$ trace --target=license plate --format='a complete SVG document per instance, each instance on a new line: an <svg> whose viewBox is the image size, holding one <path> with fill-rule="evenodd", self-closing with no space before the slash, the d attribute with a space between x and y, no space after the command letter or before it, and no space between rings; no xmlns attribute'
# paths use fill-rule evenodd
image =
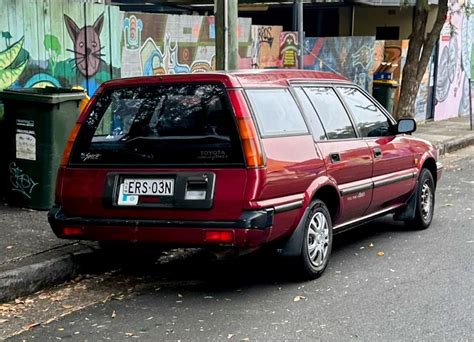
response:
<svg viewBox="0 0 474 342"><path fill-rule="evenodd" d="M123 182L123 194L129 196L173 196L174 190L174 179L130 179L126 178Z"/></svg>

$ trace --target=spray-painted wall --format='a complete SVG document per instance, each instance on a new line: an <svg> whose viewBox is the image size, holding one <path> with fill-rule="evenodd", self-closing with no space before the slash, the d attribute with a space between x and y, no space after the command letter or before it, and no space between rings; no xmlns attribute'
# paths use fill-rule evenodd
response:
<svg viewBox="0 0 474 342"><path fill-rule="evenodd" d="M89 93L93 93L99 84L106 80L120 76L120 35L115 28L121 21L121 14L117 7L100 5L87 4L69 0L1 0L0 30L1 34L0 45L0 89L9 88L27 88L47 85L61 87L81 86L87 89Z"/></svg>
<svg viewBox="0 0 474 342"><path fill-rule="evenodd" d="M252 53L251 51L252 68L259 69L274 68L278 68L280 63L280 35L284 27L279 26L252 25Z"/></svg>
<svg viewBox="0 0 474 342"><path fill-rule="evenodd" d="M306 38L304 44L304 68L306 69L336 72L350 79L371 93L373 73L372 72L374 61L375 37L331 37L329 38Z"/></svg>
<svg viewBox="0 0 474 342"><path fill-rule="evenodd" d="M472 100L472 94L469 94L469 79L473 77L474 69L473 47L474 41L474 14L468 15L469 11L466 11L466 6L471 6L471 12L474 8L474 2L453 0L449 4L449 9L446 22L442 30L439 45L438 67L436 87L436 95L435 120L441 120L454 117L469 115L469 101Z"/></svg>
<svg viewBox="0 0 474 342"><path fill-rule="evenodd" d="M215 30L214 17L200 16L133 13L125 13L122 24L122 77L149 75L168 74L211 71L215 69ZM238 31L240 63L242 67L250 67L251 61L251 19L238 18Z"/></svg>
<svg viewBox="0 0 474 342"><path fill-rule="evenodd" d="M9 88L37 87L47 85L60 87L83 86L91 95L101 83L111 78L168 73L201 72L215 69L215 32L214 17L119 12L118 7L79 2L75 0L0 0L0 89ZM448 19L440 39L436 96L435 120L467 115L469 106L468 78L474 74L474 14L468 17L467 13L473 13L474 1L452 0ZM328 38L306 38L304 45L304 68L339 72L371 92L373 74L381 48L376 43L374 37L332 37ZM283 60L289 61L292 53L296 56L296 49L290 45L282 49L284 33L281 26L251 26L251 19L239 18L238 28L240 68L275 68L284 67ZM428 71L423 80L416 106L417 119L423 120L429 101L427 90L433 79ZM465 6L472 6L470 11L465 10Z"/></svg>

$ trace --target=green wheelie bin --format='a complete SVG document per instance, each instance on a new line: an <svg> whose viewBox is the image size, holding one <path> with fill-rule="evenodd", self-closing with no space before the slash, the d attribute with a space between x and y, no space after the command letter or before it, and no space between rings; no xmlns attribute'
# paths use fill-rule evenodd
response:
<svg viewBox="0 0 474 342"><path fill-rule="evenodd" d="M0 182L5 188L6 198L8 205L42 210L46 210L52 207L54 200L55 183L60 160L68 138L80 112L81 103L86 97L85 91L60 88L38 88L34 89L6 90L0 92L0 99L4 105L4 122L6 149L2 154L6 155L3 175L7 175Z"/></svg>
<svg viewBox="0 0 474 342"><path fill-rule="evenodd" d="M396 81L392 80L373 80L373 95L376 100L390 113L392 113L394 104L394 99L395 89L400 86Z"/></svg>

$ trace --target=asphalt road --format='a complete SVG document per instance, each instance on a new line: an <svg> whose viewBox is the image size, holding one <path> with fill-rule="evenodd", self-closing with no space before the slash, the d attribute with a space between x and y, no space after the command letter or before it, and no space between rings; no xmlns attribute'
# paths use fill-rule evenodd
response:
<svg viewBox="0 0 474 342"><path fill-rule="evenodd" d="M282 266L281 260L267 255L254 255L231 262L217 262L201 251L172 254L150 266L136 261L105 277L97 275L84 280L78 280L69 294L75 301L68 311L51 318L52 322L40 324L11 339L22 341L76 340L81 341L123 341L127 340L174 341L219 340L242 341L321 340L326 341L365 340L389 341L396 340L472 340L474 336L474 274L473 270L474 224L474 158L470 147L459 159L448 162L447 169L438 187L435 217L431 227L424 231L409 231L388 217L335 237L335 244L329 266L322 278L308 282L295 282L287 274L288 269ZM91 302L90 297L99 286L101 295ZM81 297L90 299L81 306ZM81 282L87 282L87 286L80 287Z"/></svg>

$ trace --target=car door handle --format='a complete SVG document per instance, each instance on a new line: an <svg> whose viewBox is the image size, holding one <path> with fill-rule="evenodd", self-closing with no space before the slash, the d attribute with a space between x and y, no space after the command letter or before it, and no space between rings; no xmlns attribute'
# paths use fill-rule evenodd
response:
<svg viewBox="0 0 474 342"><path fill-rule="evenodd" d="M331 161L332 163L336 163L341 161L341 158L339 153L331 153L330 155Z"/></svg>
<svg viewBox="0 0 474 342"><path fill-rule="evenodd" d="M382 150L379 148L375 148L373 149L374 155L375 158L379 158L382 157Z"/></svg>

